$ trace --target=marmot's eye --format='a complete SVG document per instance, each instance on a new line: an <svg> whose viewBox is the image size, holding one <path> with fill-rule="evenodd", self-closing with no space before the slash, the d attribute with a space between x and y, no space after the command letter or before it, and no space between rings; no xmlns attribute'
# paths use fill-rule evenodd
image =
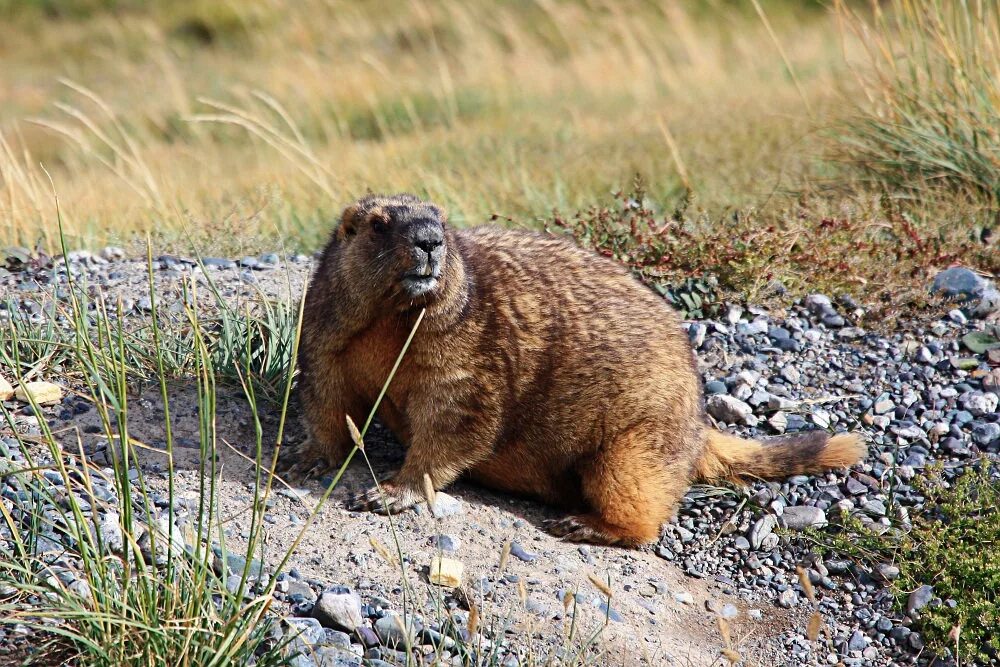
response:
<svg viewBox="0 0 1000 667"><path fill-rule="evenodd" d="M384 215L375 214L371 216L369 220L373 230L377 233L382 234L386 233L389 228L389 219Z"/></svg>

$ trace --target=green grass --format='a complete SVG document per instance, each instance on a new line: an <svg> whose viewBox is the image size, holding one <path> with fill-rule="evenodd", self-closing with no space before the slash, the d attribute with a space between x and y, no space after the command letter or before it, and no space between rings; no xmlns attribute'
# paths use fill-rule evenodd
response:
<svg viewBox="0 0 1000 667"><path fill-rule="evenodd" d="M1000 80L1000 7L994 2L971 0L963 2L894 0L878 10L872 20L847 19L865 40L870 60L863 89L872 103L848 121L840 137L843 157L884 186L917 198L942 190L958 191L995 209L1000 202Z"/></svg>
<svg viewBox="0 0 1000 667"><path fill-rule="evenodd" d="M918 489L925 495L924 506L911 516L912 529L904 533L878 535L870 532L859 522L852 519L845 522L843 531L834 535L814 535L827 550L856 558L863 566L871 568L883 561L899 566L901 576L893 583L898 613L905 613L909 593L923 585L933 585L936 601L921 609L912 629L921 632L927 646L941 656L958 656L962 664L987 664L1000 650L1000 639L995 632L1000 619L1000 516L996 510L1000 499L1000 482L995 465L982 462L969 468L952 483L946 482L940 468L929 470L926 478L917 480Z"/></svg>
<svg viewBox="0 0 1000 667"><path fill-rule="evenodd" d="M67 285L68 299L41 323L30 323L14 308L0 342L0 361L15 384L58 374L61 382L95 406L109 447L110 469L92 464L82 447L40 420L41 437L18 436L15 417L0 403L0 416L28 460L18 465L2 450L0 477L22 498L14 507L0 502L0 525L10 534L0 542L0 625L22 625L37 631L32 658L44 665L63 659L87 667L245 664L252 658L263 667L289 664L295 651L309 649L288 636L277 642L270 631L281 619L272 609L277 574L293 564L293 555L356 455L364 455L364 440L380 401L419 326L417 321L379 397L357 432L355 446L285 551L266 551L263 515L274 487L295 371L303 299L296 305L257 299L238 306L227 303L209 283L209 307L199 304L196 282L185 283L182 313L159 308L154 288L152 258L148 251L150 315L127 329L120 303L87 302L83 286ZM404 590L402 616L423 612L425 599L436 600L436 621L470 665L499 666L509 649L519 654L526 665L539 664L529 644L499 642L513 628L520 609L488 602L474 613L482 632L462 639L463 622L440 605L440 592L419 590L411 581L393 519L389 518L395 550L377 549L399 573ZM220 382L240 388L253 428L253 501L239 520L248 533L245 549L227 544L226 521L221 515L216 418ZM197 492L191 517L173 530L177 490L169 383L180 377L194 383L198 425ZM132 485L132 476L144 477L138 450L150 448L129 433L130 404L139 385L158 387L163 406L168 506L158 514L146 484ZM564 636L562 666L588 665L601 658L598 642L607 618L595 628L577 626L575 603L566 612L575 621ZM48 533L61 537L64 559L76 565L77 582L67 586L57 575L50 553L39 549ZM114 489L120 502L110 507L93 491L98 479ZM277 433L265 440L264 411L278 418ZM224 567L230 553L242 564L233 581ZM55 494L43 479L57 475L65 492ZM254 558L266 562L263 576L254 572ZM96 522L97 508L106 510L105 523ZM53 461L42 465L35 457L40 453ZM497 577L503 572L505 558L501 557ZM84 515L91 504L95 519ZM485 645L486 634L498 641Z"/></svg>

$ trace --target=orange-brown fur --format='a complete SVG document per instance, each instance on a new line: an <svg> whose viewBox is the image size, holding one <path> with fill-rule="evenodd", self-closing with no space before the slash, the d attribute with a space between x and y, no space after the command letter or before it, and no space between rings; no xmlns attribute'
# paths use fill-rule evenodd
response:
<svg viewBox="0 0 1000 667"><path fill-rule="evenodd" d="M401 470L384 485L387 505L371 490L351 502L355 509L396 510L420 500L425 474L438 490L464 474L491 488L533 496L573 512L549 529L569 539L631 546L653 541L692 480L781 476L852 465L865 451L855 436L816 435L764 445L716 432L706 424L700 382L689 343L677 317L664 300L634 280L623 267L558 237L486 227L457 231L446 225L441 209L408 195L367 197L347 208L324 253L307 293L300 354L302 413L309 433L303 458L339 463L352 447L344 415L358 420L367 415L422 307L426 315L379 409L380 419L409 447Z"/></svg>

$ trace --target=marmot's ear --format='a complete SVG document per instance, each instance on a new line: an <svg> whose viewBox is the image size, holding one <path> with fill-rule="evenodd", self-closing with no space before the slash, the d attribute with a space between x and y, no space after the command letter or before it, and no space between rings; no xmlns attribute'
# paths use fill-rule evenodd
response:
<svg viewBox="0 0 1000 667"><path fill-rule="evenodd" d="M383 207L376 207L366 213L365 220L365 224L373 227L379 230L383 230L387 228L390 223L390 215Z"/></svg>
<svg viewBox="0 0 1000 667"><path fill-rule="evenodd" d="M435 204L429 204L429 206L434 212L443 224L447 222L447 215L443 208Z"/></svg>
<svg viewBox="0 0 1000 667"><path fill-rule="evenodd" d="M362 210L358 204L354 204L345 208L341 216L341 223L337 230L338 239L343 239L355 235L361 222Z"/></svg>

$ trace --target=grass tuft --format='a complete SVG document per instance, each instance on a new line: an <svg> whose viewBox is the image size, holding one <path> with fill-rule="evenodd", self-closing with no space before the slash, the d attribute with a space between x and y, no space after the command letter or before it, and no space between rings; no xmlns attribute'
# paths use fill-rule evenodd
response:
<svg viewBox="0 0 1000 667"><path fill-rule="evenodd" d="M923 509L911 516L912 529L905 533L877 535L852 518L845 522L843 531L835 535L816 535L817 539L835 553L855 557L864 567L873 568L879 563L890 562L900 568L900 575L893 585L899 612L905 613L910 593L924 585L933 585L933 600L915 614L912 629L920 631L927 646L943 657L958 657L961 664L988 664L1000 654L1000 641L995 630L1000 622L1000 515L996 510L1000 499L1000 478L996 465L985 461L969 468L951 482L946 479L940 466L929 470L926 478L917 481L918 488L925 497Z"/></svg>
<svg viewBox="0 0 1000 667"><path fill-rule="evenodd" d="M926 196L927 191L955 189L994 208L1000 204L1000 7L995 2L980 0L954 2L947 0L893 0L888 3L873 3L874 15L869 19L840 5L847 26L865 43L867 57L861 79L869 105L857 116L848 121L846 131L840 135L841 155L880 183L915 196Z"/></svg>

